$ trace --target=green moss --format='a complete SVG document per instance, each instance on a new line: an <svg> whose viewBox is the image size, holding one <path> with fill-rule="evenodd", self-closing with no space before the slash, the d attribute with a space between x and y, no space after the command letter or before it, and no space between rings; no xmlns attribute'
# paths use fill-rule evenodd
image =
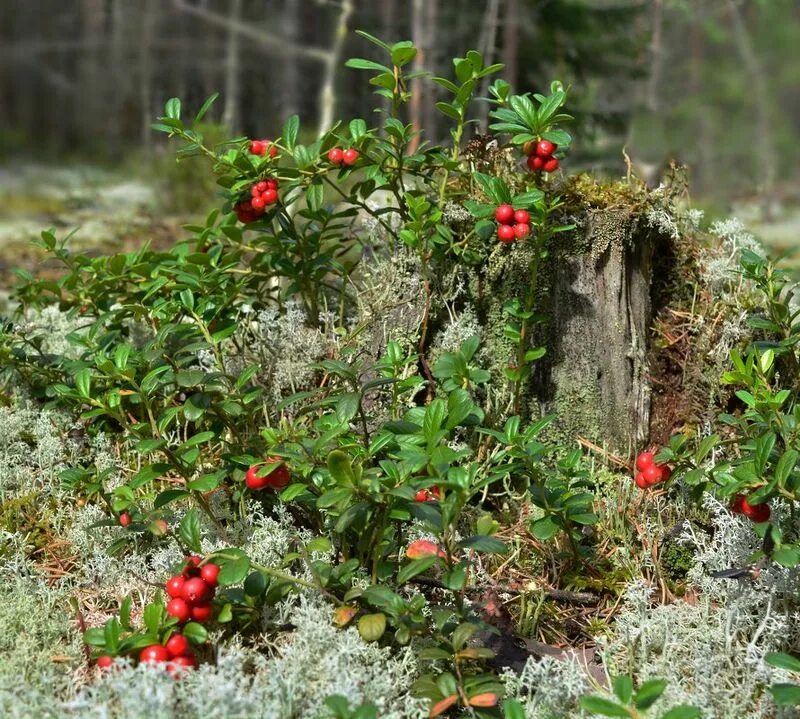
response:
<svg viewBox="0 0 800 719"><path fill-rule="evenodd" d="M41 550L50 543L52 536L52 527L49 520L50 512L47 510L53 510L52 502L43 504L41 492L35 492L10 499L0 504L0 530L27 535L27 543L37 550Z"/></svg>
<svg viewBox="0 0 800 719"><path fill-rule="evenodd" d="M688 572L695 563L694 553L694 549L691 545L670 541L662 549L660 556L660 560L662 568L668 578L674 581L685 579Z"/></svg>

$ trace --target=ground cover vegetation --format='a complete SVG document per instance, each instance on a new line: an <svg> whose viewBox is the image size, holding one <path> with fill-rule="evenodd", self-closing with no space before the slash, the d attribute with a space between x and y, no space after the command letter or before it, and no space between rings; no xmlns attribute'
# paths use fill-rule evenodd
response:
<svg viewBox="0 0 800 719"><path fill-rule="evenodd" d="M311 144L301 144L299 117L289 117L279 138L234 138L209 146L200 129L215 97L191 114L173 98L153 127L176 139L178 158L205 156L221 190L220 206L169 248L89 257L51 230L39 244L63 269L44 278L22 270L0 344L4 405L0 410L0 644L0 708L8 717L507 717L791 717L800 698L796 657L800 411L797 399L799 316L791 281L733 220L701 231L701 216L676 200L664 204L634 178L610 184L564 174L569 165L568 89L553 81L548 94L520 95L498 78L480 99L477 91L500 70L473 51L454 59L450 77L429 77L412 69L416 48L363 34L384 60L351 59L380 97L376 117L339 122ZM636 206L672 245L656 259L653 327L648 342L654 390L651 444L630 457L550 431L557 415L542 412L531 388L547 348L547 318L538 305L549 256L577 233L575 206ZM465 282L482 283L497 258L515 253L525 269L524 291L488 319L466 301ZM434 82L444 95L436 108L451 124L451 145L434 146L404 118L415 85ZM491 136L471 135L473 101L488 102Z"/></svg>

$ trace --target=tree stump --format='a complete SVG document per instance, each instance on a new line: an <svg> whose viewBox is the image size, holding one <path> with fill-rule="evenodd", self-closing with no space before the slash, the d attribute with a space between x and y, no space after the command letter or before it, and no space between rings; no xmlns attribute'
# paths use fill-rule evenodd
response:
<svg viewBox="0 0 800 719"><path fill-rule="evenodd" d="M654 250L664 239L662 230L648 222L644 204L637 212L629 206L585 209L570 213L569 221L577 226L573 231L555 236L540 270L536 311L546 318L534 331L532 346L544 345L548 353L538 361L523 393L523 415L533 419L552 412L558 417L548 430L552 439L573 442L579 436L626 456L647 440L651 389L647 377L647 338L653 315L650 293ZM468 275L466 304L473 305L484 335L482 361L490 367L496 387L509 384L503 370L513 361L514 351L503 330L509 319L503 312L503 305L516 298L523 302L530 282L529 266L532 254L531 247L522 242L508 246L497 243L485 267Z"/></svg>

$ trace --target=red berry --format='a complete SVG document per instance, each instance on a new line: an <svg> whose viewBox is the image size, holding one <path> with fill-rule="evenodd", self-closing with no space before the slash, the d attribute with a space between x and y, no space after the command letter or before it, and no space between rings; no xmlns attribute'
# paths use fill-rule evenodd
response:
<svg viewBox="0 0 800 719"><path fill-rule="evenodd" d="M277 190L279 186L279 181L273 178L270 178L266 180L266 185L265 190L270 189Z"/></svg>
<svg viewBox="0 0 800 719"><path fill-rule="evenodd" d="M237 205L236 212L238 221L244 224L249 224L255 221L256 217L252 210L247 210L238 206Z"/></svg>
<svg viewBox="0 0 800 719"><path fill-rule="evenodd" d="M140 662L165 662L169 660L169 654L167 650L163 645L155 644L144 648L140 653L139 658Z"/></svg>
<svg viewBox="0 0 800 719"><path fill-rule="evenodd" d="M271 188L269 188L263 192L261 196L261 200L267 205L274 204L278 199L278 194L276 190Z"/></svg>
<svg viewBox="0 0 800 719"><path fill-rule="evenodd" d="M428 501L429 497L429 493L427 489L421 489L416 492L415 497L415 502L424 502Z"/></svg>
<svg viewBox="0 0 800 719"><path fill-rule="evenodd" d="M266 151L266 144L262 141L258 140L254 140L250 142L249 149L250 153L260 156L264 155Z"/></svg>
<svg viewBox="0 0 800 719"><path fill-rule="evenodd" d="M544 161L539 157L531 154L528 158L526 163L529 169L533 171L537 171L542 170L544 165Z"/></svg>
<svg viewBox="0 0 800 719"><path fill-rule="evenodd" d="M743 495L736 494L733 498L730 506L730 510L734 513L740 514L743 513L742 505L745 500Z"/></svg>
<svg viewBox="0 0 800 719"><path fill-rule="evenodd" d="M637 487L641 489L645 489L649 486L647 481L641 472L635 476L635 483Z"/></svg>
<svg viewBox="0 0 800 719"><path fill-rule="evenodd" d="M127 512L122 512L119 516L119 524L124 527L128 526L132 523L132 519L131 515Z"/></svg>
<svg viewBox="0 0 800 719"><path fill-rule="evenodd" d="M267 457L266 464L271 465L278 464L278 466L264 478L266 481L266 485L274 489L281 489L288 485L290 481L290 473L283 459L279 457Z"/></svg>
<svg viewBox="0 0 800 719"><path fill-rule="evenodd" d="M113 657L106 655L102 655L96 659L96 665L102 669L107 669L113 665L114 661Z"/></svg>
<svg viewBox="0 0 800 719"><path fill-rule="evenodd" d="M181 666L189 668L197 667L198 663L196 657L191 653L187 653L182 656L176 657L174 661Z"/></svg>
<svg viewBox="0 0 800 719"><path fill-rule="evenodd" d="M522 147L523 153L527 156L531 156L535 154L536 148L536 141L529 141L524 143Z"/></svg>
<svg viewBox="0 0 800 719"><path fill-rule="evenodd" d="M276 157L278 153L278 149L276 145L272 141L268 139L262 139L261 141L265 147L265 151L268 151L270 158Z"/></svg>
<svg viewBox="0 0 800 719"><path fill-rule="evenodd" d="M183 673L192 668L196 667L197 663L195 658L191 656L177 656L168 663L166 668L168 673L175 679L179 679Z"/></svg>
<svg viewBox="0 0 800 719"><path fill-rule="evenodd" d="M266 477L258 477L257 474L261 467L257 465L249 468L245 476L245 483L248 488L255 491L263 489L266 485Z"/></svg>
<svg viewBox="0 0 800 719"><path fill-rule="evenodd" d="M530 213L525 210L521 209L514 212L514 222L518 224L529 224L530 220Z"/></svg>
<svg viewBox="0 0 800 719"><path fill-rule="evenodd" d="M671 477L672 471L671 466L664 464L662 465L658 465L662 473L662 480L667 481Z"/></svg>
<svg viewBox="0 0 800 719"><path fill-rule="evenodd" d="M265 191L269 186L267 180L262 180L255 184L252 189L251 192L252 195L255 196L259 195Z"/></svg>
<svg viewBox="0 0 800 719"><path fill-rule="evenodd" d="M219 566L213 563L207 563L201 567L200 574L201 578L205 581L208 586L212 587L216 587L218 583L218 577L220 570Z"/></svg>
<svg viewBox="0 0 800 719"><path fill-rule="evenodd" d="M199 566L203 559L198 555L185 556L185 565L182 574L186 578L199 576Z"/></svg>
<svg viewBox="0 0 800 719"><path fill-rule="evenodd" d="M213 605L209 602L199 602L192 607L191 612L191 616L194 621L202 624L210 620L213 616Z"/></svg>
<svg viewBox="0 0 800 719"><path fill-rule="evenodd" d="M548 158L556 151L557 145L547 140L540 140L536 146L536 155L543 159Z"/></svg>
<svg viewBox="0 0 800 719"><path fill-rule="evenodd" d="M173 598L167 605L166 610L169 615L177 619L179 623L185 623L191 617L191 608L188 602L183 598Z"/></svg>
<svg viewBox="0 0 800 719"><path fill-rule="evenodd" d="M521 240L527 237L530 233L530 225L523 223L518 223L513 226L514 233L516 238Z"/></svg>
<svg viewBox="0 0 800 719"><path fill-rule="evenodd" d="M177 598L182 596L182 588L186 580L184 576L180 575L175 575L168 580L165 586L167 594L172 598Z"/></svg>
<svg viewBox="0 0 800 719"><path fill-rule="evenodd" d="M643 472L647 467L654 465L654 452L645 451L640 453L637 457L636 462L636 468Z"/></svg>
<svg viewBox="0 0 800 719"><path fill-rule="evenodd" d="M512 242L516 239L516 235L515 231L513 227L509 225L503 224L498 227L497 232L498 237L501 242L508 243Z"/></svg>
<svg viewBox="0 0 800 719"><path fill-rule="evenodd" d="M201 577L194 577L187 580L183 586L182 591L182 598L191 604L196 604L204 601L211 596L211 589Z"/></svg>
<svg viewBox="0 0 800 719"><path fill-rule="evenodd" d="M512 206L508 204L502 204L495 209L495 219L502 224L512 224L514 220L514 210Z"/></svg>
<svg viewBox="0 0 800 719"><path fill-rule="evenodd" d="M656 465L651 465L641 472L649 486L659 483L663 478L663 474L661 468Z"/></svg>
<svg viewBox="0 0 800 719"><path fill-rule="evenodd" d="M266 204L264 200L261 196L252 198L252 203L254 210L263 210Z"/></svg>
<svg viewBox="0 0 800 719"><path fill-rule="evenodd" d="M558 169L559 165L559 160L555 158L551 158L545 162L542 169L546 172L549 173L553 172Z"/></svg>
<svg viewBox="0 0 800 719"><path fill-rule="evenodd" d="M187 639L184 635L177 633L171 636L166 642L165 646L171 658L175 658L184 655L189 651L190 647L189 641Z"/></svg>
<svg viewBox="0 0 800 719"><path fill-rule="evenodd" d="M344 156L344 152L340 148L336 147L328 151L327 156L329 161L334 164L338 165L342 164Z"/></svg>
<svg viewBox="0 0 800 719"><path fill-rule="evenodd" d="M769 505L765 503L754 505L749 504L746 499L742 498L741 505L741 509L742 513L755 523L759 523L768 521L771 513Z"/></svg>
<svg viewBox="0 0 800 719"><path fill-rule="evenodd" d="M345 165L350 166L354 165L357 161L360 155L358 151L352 148L351 148L344 151L342 160Z"/></svg>

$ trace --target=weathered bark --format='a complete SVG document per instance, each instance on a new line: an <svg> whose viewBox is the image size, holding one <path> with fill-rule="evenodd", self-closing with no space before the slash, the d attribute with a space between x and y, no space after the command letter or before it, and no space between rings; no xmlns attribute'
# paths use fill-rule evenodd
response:
<svg viewBox="0 0 800 719"><path fill-rule="evenodd" d="M534 330L531 347L545 346L548 353L534 364L534 371L523 389L521 414L530 418L552 413L558 417L549 430L553 439L571 442L580 436L620 453L629 453L647 439L650 395L646 362L647 338L652 319L650 292L654 246L664 241L647 222L645 217L627 208L586 209L571 217L577 229L553 237L549 255L540 266L536 312L545 318ZM502 308L514 298L524 302L530 282L531 246L524 242L508 246L498 243L480 273L462 273L460 283L467 286L458 303L471 305L482 328L482 361L491 371L497 424L511 411L510 393L504 371L514 361L516 350L503 331L510 319ZM444 313L438 317L440 325L446 321Z"/></svg>

